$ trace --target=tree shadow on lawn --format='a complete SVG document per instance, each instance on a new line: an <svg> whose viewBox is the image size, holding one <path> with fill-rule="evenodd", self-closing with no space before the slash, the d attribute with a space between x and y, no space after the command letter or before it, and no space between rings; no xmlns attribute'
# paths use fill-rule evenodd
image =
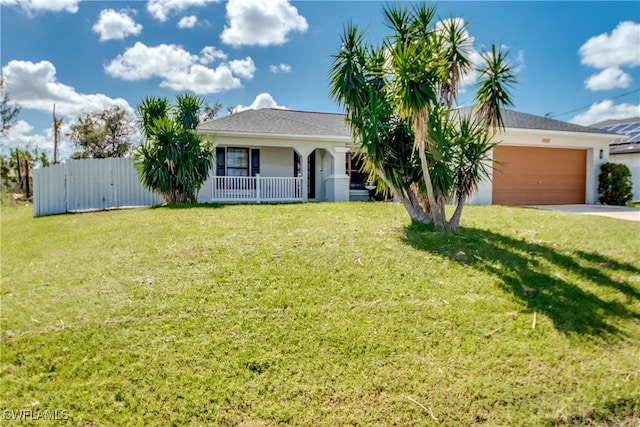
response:
<svg viewBox="0 0 640 427"><path fill-rule="evenodd" d="M587 281L600 287L613 289L621 293L632 303L640 301L640 290L614 275L624 272L640 275L640 269L633 265L619 262L599 254L580 251L568 254L547 245L518 239L486 230L471 228L461 228L458 233L436 233L421 225L410 225L405 230L406 242L418 249L449 258L453 261L490 274L496 277L500 286L524 302L530 310L545 315L552 320L555 328L563 333L595 336L604 338L615 336L621 337L623 333L617 325L620 320L640 321L640 314L619 302L605 300L585 289L578 282Z"/></svg>

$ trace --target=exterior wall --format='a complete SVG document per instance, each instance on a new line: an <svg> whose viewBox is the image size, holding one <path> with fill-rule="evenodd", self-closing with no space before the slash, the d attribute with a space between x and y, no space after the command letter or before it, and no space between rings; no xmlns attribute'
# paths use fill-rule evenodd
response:
<svg viewBox="0 0 640 427"><path fill-rule="evenodd" d="M627 153L625 154L614 154L610 155L610 161L613 163L617 163L626 165L629 169L631 173L632 177L633 197L632 201L636 202L640 200L640 153Z"/></svg>
<svg viewBox="0 0 640 427"><path fill-rule="evenodd" d="M269 147L260 147L260 175L264 177L293 177L294 169L293 165L294 151L292 148Z"/></svg>
<svg viewBox="0 0 640 427"><path fill-rule="evenodd" d="M502 137L501 144L510 146L587 149L586 186L585 200L588 205L598 202L597 187L597 178L600 166L609 160L609 143L616 137L611 135L565 132L559 132L523 129L508 129ZM469 200L469 204L492 204L492 184L490 180L483 180L480 184L478 189Z"/></svg>

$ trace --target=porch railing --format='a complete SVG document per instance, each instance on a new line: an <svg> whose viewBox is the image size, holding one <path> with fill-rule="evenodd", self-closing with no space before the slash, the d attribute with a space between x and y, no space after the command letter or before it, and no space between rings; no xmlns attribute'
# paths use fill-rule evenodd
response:
<svg viewBox="0 0 640 427"><path fill-rule="evenodd" d="M200 193L209 192L211 202L253 202L257 203L266 202L278 202L303 201L302 178L298 177L263 177L257 175L252 177L214 176L205 187L201 188Z"/></svg>

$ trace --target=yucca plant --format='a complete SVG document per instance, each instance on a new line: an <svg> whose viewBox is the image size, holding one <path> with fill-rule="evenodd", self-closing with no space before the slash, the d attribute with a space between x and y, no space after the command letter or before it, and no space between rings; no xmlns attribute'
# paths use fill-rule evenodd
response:
<svg viewBox="0 0 640 427"><path fill-rule="evenodd" d="M387 26L392 32L379 47L371 45L357 26L349 24L343 32L341 48L335 56L330 70L331 94L345 109L347 119L367 171L398 197L405 207L413 221L432 224L439 229L458 228L463 204L483 179L488 177L491 165L488 161L494 142L495 130L503 129L501 109L512 104L509 90L516 82L514 67L507 60L507 51L494 46L482 56L484 62L475 68L481 77L477 85L476 105L466 116L458 112L456 104L463 77L474 68L470 59L471 40L462 21L455 18L436 22L436 8L423 3L412 5L387 5L382 9ZM445 215L445 203L455 198L458 205L454 214L448 221Z"/></svg>
<svg viewBox="0 0 640 427"><path fill-rule="evenodd" d="M145 137L136 154L136 167L141 181L146 188L162 196L167 203L196 203L198 191L208 176L213 163L212 141L202 141L195 131L203 101L189 94L177 95L177 105L171 106L165 98L146 97L138 106L139 125Z"/></svg>

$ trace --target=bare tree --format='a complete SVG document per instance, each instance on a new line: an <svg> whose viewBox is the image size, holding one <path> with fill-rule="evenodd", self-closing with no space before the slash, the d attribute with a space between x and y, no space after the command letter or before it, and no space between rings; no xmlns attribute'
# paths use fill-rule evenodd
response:
<svg viewBox="0 0 640 427"><path fill-rule="evenodd" d="M58 150L60 139L60 133L63 120L62 118L56 118L55 109L55 103L53 106L53 120L54 142L53 163L56 164L58 163L58 154L59 150Z"/></svg>
<svg viewBox="0 0 640 427"><path fill-rule="evenodd" d="M5 88L6 83L4 78L0 77L0 90L2 93L2 101L0 107L0 114L2 123L0 130L0 135L5 135L13 125L17 116L22 108L19 104L12 103L9 95Z"/></svg>
<svg viewBox="0 0 640 427"><path fill-rule="evenodd" d="M131 139L135 132L135 123L130 113L118 106L114 106L108 109L98 113L79 115L71 126L68 135L80 151L71 156L75 158L97 158L124 157L132 152L133 146Z"/></svg>
<svg viewBox="0 0 640 427"><path fill-rule="evenodd" d="M202 122L216 118L220 111L222 110L223 106L218 100L211 107L205 102L202 108L200 116L200 122Z"/></svg>

